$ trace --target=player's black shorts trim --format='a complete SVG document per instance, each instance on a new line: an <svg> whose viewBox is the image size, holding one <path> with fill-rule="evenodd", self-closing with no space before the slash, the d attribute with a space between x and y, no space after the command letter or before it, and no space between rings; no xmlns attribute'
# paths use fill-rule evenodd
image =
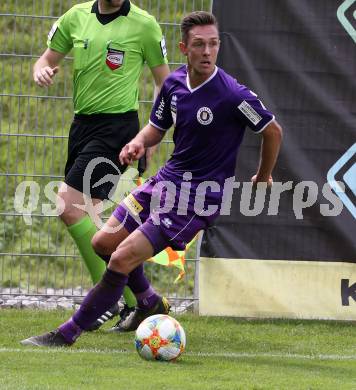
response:
<svg viewBox="0 0 356 390"><path fill-rule="evenodd" d="M123 172L127 166L122 166L118 160L118 156L123 146L129 142L139 132L139 123L137 111L132 111L121 114L96 114L90 115L76 114L72 123L69 134L68 147L68 156L65 168L65 183L83 193L102 200L108 199L115 187L114 182L119 179L119 175L118 170ZM107 181L103 179L107 175Z"/></svg>

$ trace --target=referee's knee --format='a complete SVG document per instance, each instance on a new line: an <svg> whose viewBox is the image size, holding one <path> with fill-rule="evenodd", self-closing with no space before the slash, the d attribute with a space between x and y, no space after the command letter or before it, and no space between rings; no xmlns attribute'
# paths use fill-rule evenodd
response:
<svg viewBox="0 0 356 390"><path fill-rule="evenodd" d="M57 194L56 203L58 214L60 218L67 226L74 224L83 218L87 214L84 210L77 207L76 204L83 204L83 194L79 191L69 186L65 183L62 183Z"/></svg>
<svg viewBox="0 0 356 390"><path fill-rule="evenodd" d="M59 196L57 198L57 208L59 217L67 226L72 225L76 223L83 218L86 214L84 211L77 208L71 204L66 202L64 199Z"/></svg>

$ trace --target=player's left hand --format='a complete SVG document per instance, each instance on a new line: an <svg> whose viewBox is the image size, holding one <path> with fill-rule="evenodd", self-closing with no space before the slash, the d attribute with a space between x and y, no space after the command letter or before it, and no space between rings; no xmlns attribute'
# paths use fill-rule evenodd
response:
<svg viewBox="0 0 356 390"><path fill-rule="evenodd" d="M271 175L270 175L268 179L264 178L260 178L256 173L251 179L252 182L254 186L257 186L257 183L267 183L267 187L271 187L273 184L273 179Z"/></svg>

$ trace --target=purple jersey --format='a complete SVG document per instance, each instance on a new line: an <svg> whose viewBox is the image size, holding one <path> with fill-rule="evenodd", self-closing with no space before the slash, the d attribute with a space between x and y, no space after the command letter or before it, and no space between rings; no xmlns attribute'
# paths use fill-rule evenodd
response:
<svg viewBox="0 0 356 390"><path fill-rule="evenodd" d="M175 147L171 157L157 175L160 180L169 180L176 183L182 181L183 173L192 172L192 188L196 187L200 182L213 180L223 187L226 178L232 177L234 173L237 153L247 126L257 133L261 132L275 117L268 111L254 93L244 86L239 84L236 80L221 69L217 67L211 77L196 88L190 88L186 64L172 73L166 80L151 112L150 123L155 127L163 131L168 130L173 124L175 128L173 136ZM217 192L213 198L219 198L222 194Z"/></svg>
<svg viewBox="0 0 356 390"><path fill-rule="evenodd" d="M274 118L258 99L256 95L220 69L216 68L212 76L197 88L191 89L187 74L187 67L183 66L171 74L165 82L152 110L150 123L164 132L174 124L175 129L173 136L175 147L171 157L158 173L124 199L113 214L130 233L137 228L149 239L156 253L169 246L175 249L183 249L193 238L199 230L206 229L218 215L226 179L234 176L235 165L237 152L242 140L246 126L250 127L254 132L261 132Z"/></svg>

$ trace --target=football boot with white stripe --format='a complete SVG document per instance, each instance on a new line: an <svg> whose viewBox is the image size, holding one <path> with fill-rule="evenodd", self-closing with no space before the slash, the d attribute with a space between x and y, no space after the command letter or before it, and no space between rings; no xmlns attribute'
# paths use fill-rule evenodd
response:
<svg viewBox="0 0 356 390"><path fill-rule="evenodd" d="M94 323L90 325L90 327L85 331L93 331L99 329L103 324L117 316L120 313L119 304L117 303L114 305L97 319Z"/></svg>

